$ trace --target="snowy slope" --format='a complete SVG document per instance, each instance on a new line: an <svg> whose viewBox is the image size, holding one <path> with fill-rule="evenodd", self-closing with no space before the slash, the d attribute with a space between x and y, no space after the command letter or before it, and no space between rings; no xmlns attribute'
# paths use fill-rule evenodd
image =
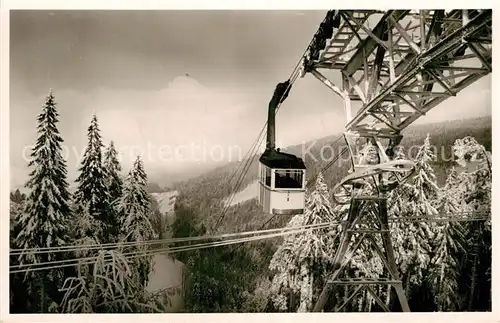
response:
<svg viewBox="0 0 500 323"><path fill-rule="evenodd" d="M169 294L170 300L169 304L167 306L169 312L177 312L183 309L182 289L183 285L183 276L184 264L169 257L165 254L155 254L153 261L153 269L150 275L148 285L146 289L150 292L166 292L170 290ZM177 191L168 191L170 192L155 193L151 193L158 203L159 209L162 214L167 217L169 224L173 222L175 218L174 207L178 193Z"/></svg>
<svg viewBox="0 0 500 323"><path fill-rule="evenodd" d="M252 199L257 198L258 187L257 183L258 184L257 180L256 180L252 182L242 190L236 193L232 200L230 200L231 196L227 197L224 202L227 205L232 206Z"/></svg>
<svg viewBox="0 0 500 323"><path fill-rule="evenodd" d="M178 191L167 191L169 192L155 193L150 194L155 198L158 203L159 210L161 214L167 217L167 223L172 224L174 220L174 207L176 199L178 195Z"/></svg>
<svg viewBox="0 0 500 323"><path fill-rule="evenodd" d="M155 193L150 194L155 198L159 205L160 212L163 214L167 214L173 211L175 202L178 195L178 191L167 191L169 192Z"/></svg>

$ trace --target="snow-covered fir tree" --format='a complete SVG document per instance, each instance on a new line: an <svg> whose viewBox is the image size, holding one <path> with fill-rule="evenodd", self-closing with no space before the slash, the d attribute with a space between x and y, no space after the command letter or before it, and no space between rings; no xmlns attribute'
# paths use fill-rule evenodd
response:
<svg viewBox="0 0 500 323"><path fill-rule="evenodd" d="M401 183L394 189L389 192L388 197L388 210L390 216L406 216L408 212L407 203L411 194L413 189L411 185L406 181ZM402 146L397 146L395 150L395 154L393 160L407 160L404 147Z"/></svg>
<svg viewBox="0 0 500 323"><path fill-rule="evenodd" d="M85 204L73 204L72 209L73 209L75 230L74 231L74 239L75 244L82 245L89 245L96 244L100 243L100 238L103 236L106 229L105 225L98 219L93 216L90 212L90 203L86 202ZM76 254L77 257L88 256L92 254L92 250L88 250L85 254Z"/></svg>
<svg viewBox="0 0 500 323"><path fill-rule="evenodd" d="M275 306L278 310L285 311L292 307L290 302L295 299L299 289L297 279L299 267L297 258L297 252L295 242L297 234L285 236L283 243L278 248L271 260L269 268L272 270L276 271L273 278L271 288L271 298ZM304 214L299 214L292 217L286 228L299 227L304 225Z"/></svg>
<svg viewBox="0 0 500 323"><path fill-rule="evenodd" d="M137 277L134 272L134 267L130 264L130 260L119 250L99 250L96 254L96 258L92 272L88 272L87 267L83 265L83 270L78 270L78 275L67 279L62 289L65 294L61 306L61 313L67 313L156 313L164 311L160 304L158 295L151 295L145 291L142 285L138 283Z"/></svg>
<svg viewBox="0 0 500 323"><path fill-rule="evenodd" d="M466 250L466 233L462 222L446 221L435 226L434 249L431 261L430 275L427 277L430 281L438 311L455 311L460 310L460 306L461 298L459 293L460 275L462 268L462 258ZM438 210L443 216L453 218L461 215L464 209L463 198L464 192L461 187L459 177L455 168L452 168L445 184L440 193L437 205Z"/></svg>
<svg viewBox="0 0 500 323"><path fill-rule="evenodd" d="M464 138L456 140L452 148L458 164L464 168L464 172L460 174L464 179L468 188L464 197L465 201L469 204L471 211L489 212L491 208L491 153L487 151L484 146L480 144L473 138L469 136Z"/></svg>
<svg viewBox="0 0 500 323"><path fill-rule="evenodd" d="M69 231L69 221L71 217L70 198L67 179L67 166L62 154L62 146L63 140L57 127L59 115L54 97L51 90L37 119L38 137L32 150L29 165L32 169L26 187L29 191L24 208L16 222L19 231L14 243L19 247L26 250L19 258L19 263L25 264L64 260L64 253L34 253L30 251L40 248L53 248L63 246L68 243ZM27 282L33 308L30 310L37 312L46 312L58 304L62 300L62 295L58 290L62 285L65 274L64 269L55 268L41 272L32 272L27 274Z"/></svg>
<svg viewBox="0 0 500 323"><path fill-rule="evenodd" d="M416 172L411 181L411 183L414 189L410 202L412 208L410 211L413 216L428 216L437 215L437 211L435 207L435 203L437 200L439 189L437 183L436 176L431 164L436 158L430 143L430 135L428 134L422 146L420 147L414 160Z"/></svg>
<svg viewBox="0 0 500 323"><path fill-rule="evenodd" d="M393 160L404 160L406 159L406 155L404 146L400 145L396 146L395 148Z"/></svg>
<svg viewBox="0 0 500 323"><path fill-rule="evenodd" d="M117 220L114 216L114 212L111 212L111 197L106 182L106 171L103 165L102 158L102 149L103 145L96 115L94 113L89 127L87 136L88 140L88 144L83 157L76 182L78 186L74 196L75 204L88 206L88 212L100 223L104 226L104 229L99 237L101 243L113 242L119 231Z"/></svg>
<svg viewBox="0 0 500 323"><path fill-rule="evenodd" d="M121 196L123 187L123 182L121 174L121 167L120 163L118 159L118 153L114 145L113 141L111 141L104 154L104 159L103 164L106 171L106 186L109 193L110 198L110 202L112 206L110 209L109 217L115 220L112 225L117 230L113 230L112 233L114 235L113 240L118 240L120 223L121 221L116 211L116 204Z"/></svg>
<svg viewBox="0 0 500 323"><path fill-rule="evenodd" d="M467 187L463 199L467 205L466 211L470 212L470 216L486 216L491 215L491 153L486 151L485 147L477 142L473 137L467 136L468 137L456 140L453 146L453 151L457 162L466 169L459 175ZM491 285L491 225L490 221L471 221L466 224L467 236L466 240L467 258L466 267L463 271L468 273L470 280L467 296L467 305L466 309L470 311L474 309L474 304L479 295L477 294L478 285ZM486 274L481 276L481 272Z"/></svg>
<svg viewBox="0 0 500 323"><path fill-rule="evenodd" d="M439 189L436 182L436 177L433 169L431 163L436 157L432 149L430 142L430 137L428 134L422 146L421 145L414 160L415 166L415 173L407 183L396 189L388 203L392 204L390 213L397 213L401 216L420 217L429 217L436 216L438 212L435 207ZM402 273L404 283L407 295L411 296L411 292L412 286L420 286L424 280L430 260L432 249L430 242L433 238L432 224L420 221L421 222L403 222L392 225L395 254L396 261Z"/></svg>
<svg viewBox="0 0 500 323"><path fill-rule="evenodd" d="M379 162L378 152L376 146L370 141L369 141L363 145L360 151L360 157L359 164L372 165L378 164Z"/></svg>
<svg viewBox="0 0 500 323"><path fill-rule="evenodd" d="M274 255L270 263L270 269L276 271L272 283L271 292L274 305L280 310L298 311L302 312L311 310L314 298L318 295L323 285L322 280L325 276L327 267L333 256L334 250L332 250L333 240L339 237L335 234L340 228L338 227L330 228L311 230L287 236ZM328 190L321 173L316 180L316 186L314 191L307 195L304 214L295 215L286 227L296 227L330 222L335 220L335 214L328 196Z"/></svg>
<svg viewBox="0 0 500 323"><path fill-rule="evenodd" d="M154 231L150 219L151 206L149 194L146 192L147 179L141 159L138 156L124 183L122 195L117 204L117 211L120 216L121 221L121 233L124 240L128 242L138 242L151 240L154 236ZM137 267L141 282L145 287L150 270L151 256L143 256L135 259L133 262ZM133 250L144 251L148 250L146 245L133 246Z"/></svg>
<svg viewBox="0 0 500 323"><path fill-rule="evenodd" d="M121 226L122 234L126 237L125 240L132 241L144 241L150 239L152 230L147 216L150 210L150 199L146 189L147 179L141 159L137 157L124 182L121 198L117 204L117 210L123 214Z"/></svg>
<svg viewBox="0 0 500 323"><path fill-rule="evenodd" d="M79 206L76 219L78 228L77 233L78 238L74 243L81 246L90 246L86 248L78 248L75 252L75 258L80 259L75 275L66 280L62 289L65 294L61 309L62 313L126 313L149 312L161 312L158 296L148 294L144 287L143 278L140 274L141 268L140 264L127 256L125 252L138 250L126 250L122 247L111 250L101 250L90 247L98 242L96 235L91 231L100 227L99 221L92 217L88 211L89 206ZM96 261L89 264L88 257L96 257Z"/></svg>
<svg viewBox="0 0 500 323"><path fill-rule="evenodd" d="M114 141L111 141L104 154L104 167L107 171L106 176L106 184L108 188L111 198L113 202L121 197L122 191L123 181L121 175L122 168L118 159L118 153L114 145Z"/></svg>
<svg viewBox="0 0 500 323"><path fill-rule="evenodd" d="M14 230L17 226L16 224L25 208L25 198L22 194L21 196L19 190L15 190L17 191L13 193L11 191L10 206L10 223L11 239L11 243L13 243L18 233L17 231L14 235Z"/></svg>
<svg viewBox="0 0 500 323"><path fill-rule="evenodd" d="M13 202L18 203L18 204L23 202L26 198L25 194L22 194L19 189L14 190L16 191L10 193L10 201Z"/></svg>
<svg viewBox="0 0 500 323"><path fill-rule="evenodd" d="M147 175L145 171L143 163L139 156L138 156L134 164L134 167L137 174L137 178L138 182L141 186L142 188L143 186L146 192L148 191L146 190L148 181L147 180Z"/></svg>
<svg viewBox="0 0 500 323"><path fill-rule="evenodd" d="M100 238L103 234L104 229L102 222L92 216L89 211L90 202L85 204L75 204L71 207L73 208L75 230L73 233L74 237L73 244L78 246L73 252L73 259L79 259L79 262L73 275L67 278L64 284L65 286L76 277L80 278L85 277L90 280L93 279L93 275L95 264L89 261L89 257L97 257L100 251L94 247L100 243ZM65 299L69 296L65 295Z"/></svg>
<svg viewBox="0 0 500 323"><path fill-rule="evenodd" d="M390 217L401 217L408 216L409 214L408 202L413 191L412 185L406 181L401 183L394 189L389 192L388 197L388 212ZM405 241L407 238L407 224L403 222L393 222L389 224L391 235L395 252L396 261L400 267L400 268L404 273L406 271L408 264L405 260L407 256L407 252L405 248ZM395 152L394 160L407 160L405 150L403 146L397 146Z"/></svg>

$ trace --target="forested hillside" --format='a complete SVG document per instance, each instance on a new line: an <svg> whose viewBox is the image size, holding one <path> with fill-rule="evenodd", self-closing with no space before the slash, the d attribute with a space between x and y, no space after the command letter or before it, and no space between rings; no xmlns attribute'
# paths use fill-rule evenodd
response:
<svg viewBox="0 0 500 323"><path fill-rule="evenodd" d="M431 144L437 153L432 165L436 173L438 184L443 185L447 176L447 171L452 164L453 156L451 148L455 140L467 136L472 136L489 151L491 151L491 117L485 117L476 119L458 120L433 124L416 125L405 130L401 145L410 153L410 157L415 157L418 148L429 133ZM234 162L191 180L178 183L173 186L180 192L179 203L200 210L200 218L205 222L220 215L220 209L223 200L235 191L237 181L241 179L238 187L240 191L257 179L257 163L259 156L254 156L246 169L248 170L245 176L240 178L242 171L244 163ZM334 135L301 145L289 147L282 150L301 156L305 150L310 152L305 155L304 161L307 167L307 177L312 178L332 160L330 151L334 151L334 156L341 152L346 145L343 139L338 140L342 133ZM221 226L221 230L229 232L245 230L260 224L266 215L260 213L255 201L250 201L242 206L244 213L238 207L230 209ZM344 153L343 157L324 172L325 183L331 188L342 178L346 175L349 165L348 154ZM321 157L321 149L324 149L325 161ZM323 147L332 147L327 149Z"/></svg>
<svg viewBox="0 0 500 323"><path fill-rule="evenodd" d="M279 253L278 247L284 243L282 237L256 242L248 242L237 248L231 246L196 252L184 253L178 256L190 268L192 275L187 294L186 311L292 311L310 309L311 301L298 306L301 295L295 295L293 307L280 304L271 304L269 290L276 283L273 278L279 265L272 265ZM459 229L467 231L466 237L459 246L458 250L440 249L437 237L448 238L447 232L458 230L455 225L445 228L430 224L435 234L414 245L415 250L427 250L422 264L418 257L412 265L420 271L414 272L404 272L407 290L410 294L410 304L416 311L487 310L490 306L489 264L491 260L489 231L481 231L481 244L475 235L477 222L472 222ZM239 164L233 163L198 178L175 185L180 193L177 208L179 222L174 225L174 235L180 237L195 233L202 234L217 226L218 232L239 232L264 228L283 227L294 222L308 220L292 219L288 216L273 217L262 212L255 198L224 210L223 200L232 194L234 188L229 181ZM474 184L466 181L487 181L480 172L467 175L468 180L462 178L461 183L453 182L454 168L461 169L454 160L458 158L453 151L456 140L470 136L476 139L487 151L491 151L491 118L476 119L415 126L407 130L401 145L404 149L399 153L415 160L424 160L421 176L430 180L436 191L428 198L433 210L451 208L437 204L445 202L442 194L452 186L458 196L474 195ZM463 299L446 300L450 295L441 295L432 287L433 283L423 278L433 276L440 264L439 252L445 252L444 257L460 254L460 259L454 258L447 261L461 267L453 277L461 277L450 283L455 287L447 292ZM316 141L310 150L311 154L305 156L309 179L314 178L328 162L319 158L321 148L330 144L335 152L340 152L343 142L336 135ZM331 204L331 199L324 187L329 189L345 175L349 166L346 154L342 161L336 163L322 173L320 186L324 196ZM401 235L400 259L399 266L407 266L404 258L414 256L402 254L408 245L404 237L414 230L425 230L413 224L411 230L396 226L392 228ZM258 156L255 156L239 188L243 189L256 179ZM483 195L477 199L470 197L466 206L454 206L450 209L470 209L476 203L489 210L489 199ZM401 195L396 201L396 194L390 204L405 205L404 199L411 195L400 191ZM412 190L422 190L429 185L418 181L409 184ZM377 311L376 306L365 299L361 309ZM302 155L302 146L286 148L286 152ZM475 260L481 259L480 269L471 262L471 254ZM419 206L414 204L415 210L403 211L408 215L414 215ZM467 288L475 289L470 296L465 296ZM233 184L241 173L241 166L234 177ZM241 270L245 271L245 280L239 279ZM335 241L328 252L332 257ZM472 282L469 278L471 268L474 272ZM468 187L463 192L465 181Z"/></svg>

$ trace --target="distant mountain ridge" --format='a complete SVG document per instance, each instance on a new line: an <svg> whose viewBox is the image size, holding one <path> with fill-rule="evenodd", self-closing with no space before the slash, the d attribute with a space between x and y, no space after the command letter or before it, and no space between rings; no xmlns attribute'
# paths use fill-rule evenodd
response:
<svg viewBox="0 0 500 323"><path fill-rule="evenodd" d="M231 204L244 203L254 197L252 188L257 177L257 168L259 155L254 155L246 169L247 173L237 188L236 183L241 174L245 162L232 162L194 178L174 184L174 188L179 191L178 201L196 208L206 213L213 207L220 207L229 202L228 199L236 192ZM437 160L433 163L440 184L445 180L447 170L452 162L452 156L451 147L455 140L469 135L474 137L491 152L492 121L491 117L482 117L480 118L450 121L430 124L421 124L410 127L404 131L402 144L405 148L416 147L408 152L413 155L417 152L416 148L422 144L428 132L431 137L431 144L437 147L439 151ZM323 160L319 158L322 147L330 146L334 153L340 152L345 145L344 140L336 140L343 134L339 133L312 141L302 145L298 145L282 148L283 151L302 156L305 147L310 153L303 157L307 167L307 177L310 178L316 174L327 164L329 160ZM330 188L347 174L349 166L348 154L345 154L341 160L333 165L324 172L325 181Z"/></svg>
<svg viewBox="0 0 500 323"><path fill-rule="evenodd" d="M160 193L178 189L180 195L190 195L196 200L202 199L206 201L221 200L227 197L233 189L228 181L231 174L238 170L233 179L234 185L240 173L243 165L241 161L235 161L216 166L201 167L191 172L186 171L175 176L155 169L148 172L149 181L148 188L149 193ZM403 145L420 145L426 133L430 133L433 142L439 137L443 137L442 146L448 150L447 154L451 156L450 148L455 139L470 135L475 136L478 141L484 144L487 149L491 151L491 136L492 120L491 116L471 119L455 120L437 123L431 123L414 125L403 131ZM311 150L313 156L318 157L320 148L332 143L342 135L342 130L336 134L310 141L302 145L295 145L282 148L283 151L302 156L303 150L308 148L313 143ZM254 155L248 169L248 173L239 188L241 190L248 186L256 177L258 155ZM306 158L306 164L308 168L308 176L320 169L325 163L317 163L313 160ZM335 153L340 151L340 144L333 147ZM77 188L73 185L68 189L72 192ZM333 180L338 179L335 175L328 184L331 185ZM19 187L21 192L25 192L24 187ZM339 143L344 145L343 139ZM17 186L10 189L15 190ZM339 168L333 167L330 170ZM442 178L441 173L438 177Z"/></svg>

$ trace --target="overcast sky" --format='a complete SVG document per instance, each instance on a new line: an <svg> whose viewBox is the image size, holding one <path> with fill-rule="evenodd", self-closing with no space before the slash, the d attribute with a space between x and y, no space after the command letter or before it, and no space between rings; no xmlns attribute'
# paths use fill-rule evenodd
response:
<svg viewBox="0 0 500 323"><path fill-rule="evenodd" d="M262 128L267 116L267 104L277 83L286 80L324 17L325 11L40 11L10 11L10 73L11 184L15 187L24 184L27 172L23 152L36 138L36 117L51 87L61 114L59 127L68 148L70 181L74 179L79 155L83 152L87 128L93 112L97 115L105 142L112 140L124 152L123 165L128 168L131 147L142 147L146 166L151 172L159 170L182 171L209 160L238 157L238 148L244 156ZM298 80L277 118L277 143L284 146L341 132L344 124L342 101L311 76ZM491 77L487 76L428 114L423 121L428 122L491 115Z"/></svg>

